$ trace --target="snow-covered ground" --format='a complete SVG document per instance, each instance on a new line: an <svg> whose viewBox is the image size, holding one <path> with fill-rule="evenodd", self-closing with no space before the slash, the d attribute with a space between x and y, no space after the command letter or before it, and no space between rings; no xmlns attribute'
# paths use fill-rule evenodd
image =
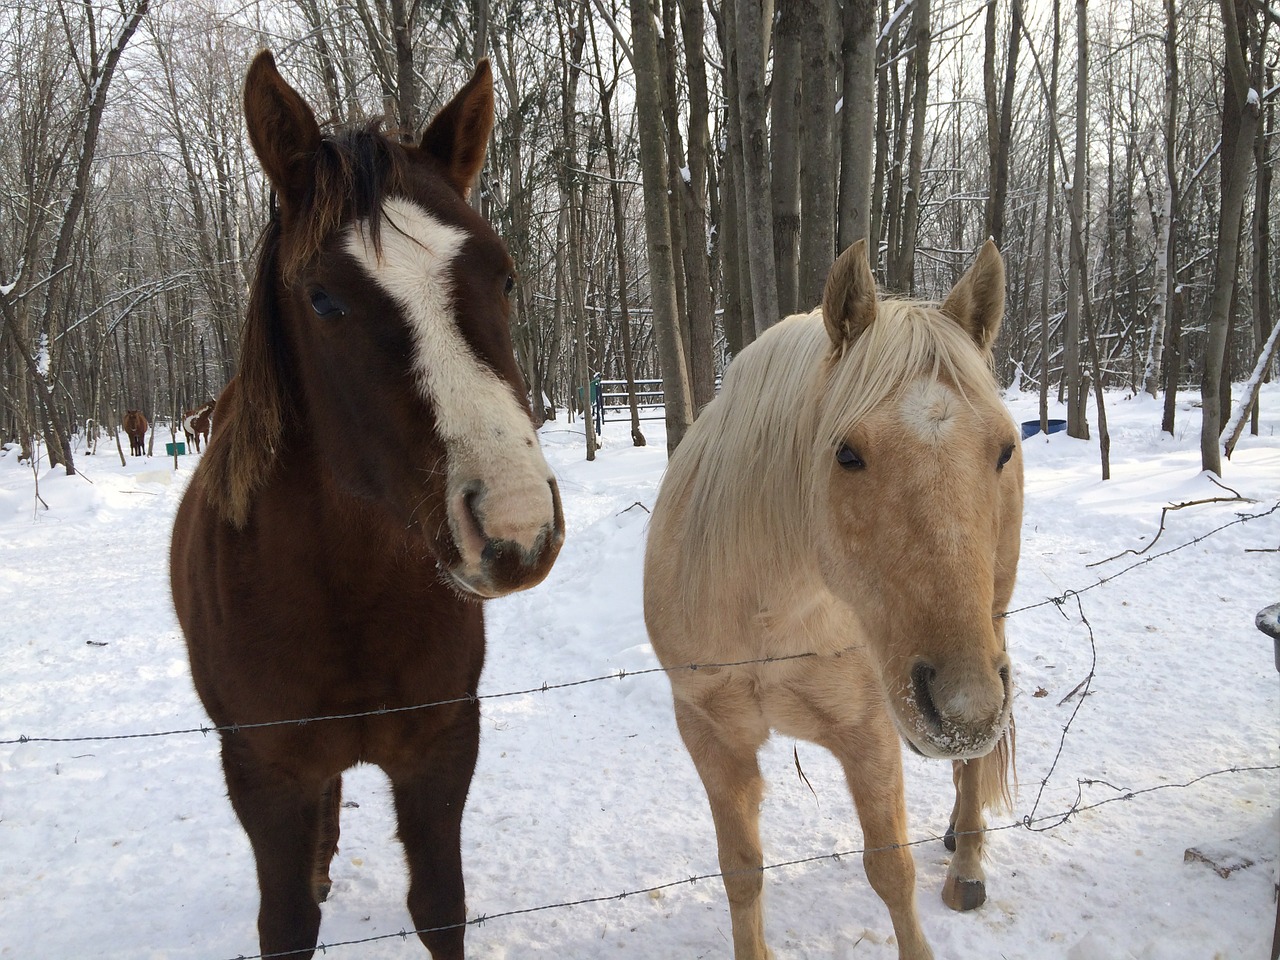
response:
<svg viewBox="0 0 1280 960"><path fill-rule="evenodd" d="M972 914L953 914L938 899L948 855L940 841L952 798L948 766L908 756L907 787L923 924L939 958L1061 958L1083 960L1264 957L1274 924L1280 794L1280 686L1270 641L1254 628L1254 614L1280 597L1280 509L1250 521L1280 504L1280 386L1265 389L1261 437L1245 436L1225 470L1228 493L1199 471L1197 411L1183 404L1176 438L1161 435L1156 401L1111 396L1112 480L1101 483L1095 443L1042 435L1026 442L1027 497L1022 568L1008 632L1016 671L1020 794L989 839L988 904ZM105 444L97 456L80 455L81 477L40 470L38 505L32 469L8 450L0 465L0 958L228 958L256 954L256 885L250 850L225 797L215 736L192 732L114 740L113 736L197 729L208 721L194 695L167 588L166 555L172 514L196 459L131 459L125 468ZM465 817L465 860L470 916L490 918L467 932L471 958L731 958L727 909L719 880L684 881L717 871L709 809L674 727L666 681L648 648L641 616L641 564L646 524L666 459L661 423L646 423L650 446L631 448L626 424L607 424L598 460L585 463L578 425L549 424L542 437L562 488L569 536L546 584L491 605L481 758ZM895 958L887 912L867 884L857 852L862 837L835 761L808 743L795 748L808 784L797 775L792 742L778 737L761 757L770 785L762 820L767 863L820 858L767 871L767 934L779 958ZM383 775L368 768L348 773L342 839L320 936L331 958L423 957L406 910L404 873ZM1169 512L1157 543L1162 506L1238 494L1252 502L1214 502ZM505 694L622 672L629 676L541 692ZM1034 396L1009 398L1018 420L1036 417ZM1195 847L1221 868L1253 862L1222 877L1207 862L1183 859Z"/></svg>

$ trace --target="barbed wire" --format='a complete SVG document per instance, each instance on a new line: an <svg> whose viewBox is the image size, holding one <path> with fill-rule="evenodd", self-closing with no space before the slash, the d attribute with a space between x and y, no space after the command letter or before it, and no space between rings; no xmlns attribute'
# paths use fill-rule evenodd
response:
<svg viewBox="0 0 1280 960"><path fill-rule="evenodd" d="M1252 514L1239 514L1236 519L1165 551L1147 556L1109 576L1103 577L1093 583L1077 589L1069 590L1058 596L1050 597L1036 603L1006 611L998 616L1005 618L1051 604L1061 606L1071 597L1087 592L1109 583L1142 566L1200 543L1222 531L1240 524L1267 517L1280 510L1280 499L1275 504L1263 512Z"/></svg>
<svg viewBox="0 0 1280 960"><path fill-rule="evenodd" d="M471 694L397 707L384 707L346 713L225 725L211 724L164 730L110 735L44 736L20 735L16 738L0 739L0 745L16 745L34 743L77 743L122 741L198 734L225 733L235 734L245 730L284 726L301 726L326 721L360 719L489 700L497 700L549 692L645 675L772 664L841 654L855 648L851 646L828 654L813 651L787 655L718 662L696 663L629 670L619 670L592 677L555 683L546 682L522 689L486 694ZM997 615L1005 618L1050 605L1062 607L1071 599L1110 582L1142 566L1202 542L1228 528L1272 515L1280 510L1280 499L1272 507L1260 513L1238 515L1236 519L1170 549L1147 557L1091 584Z"/></svg>
<svg viewBox="0 0 1280 960"><path fill-rule="evenodd" d="M1023 821L1028 829L1036 829L1029 824L1034 819L1045 790L1056 769L1065 747L1067 736L1078 715L1089 692L1096 672L1097 656L1096 644L1092 626L1085 615L1079 594L1073 594L1081 620L1087 629L1091 655L1090 667L1085 679L1067 697L1078 693L1078 699L1063 729L1058 745L1048 771L1042 779L1031 812Z"/></svg>
<svg viewBox="0 0 1280 960"><path fill-rule="evenodd" d="M780 861L741 871L705 873L621 892L560 901L480 915L458 923L400 931L357 939L319 943L315 947L267 954L238 955L225 960L275 960L313 951L325 954L332 949L358 946L421 935L481 926L489 922L550 911L622 901L639 896L646 896L676 888L737 875L763 873L793 867L828 862L838 862L847 858L903 848L911 848L943 841L942 837L933 835L890 847L850 849ZM1036 817L1034 811L1019 819L980 831L957 832L955 836L996 833L1019 829L1047 832L1067 824L1073 816L1119 802L1129 801L1166 790L1189 788L1206 780L1227 775L1280 771L1280 764L1269 765L1235 766L1206 772L1183 782L1162 784L1136 789L1119 788L1099 780L1077 779L1077 798L1067 810ZM1102 784L1120 791L1117 795L1082 805L1084 787Z"/></svg>

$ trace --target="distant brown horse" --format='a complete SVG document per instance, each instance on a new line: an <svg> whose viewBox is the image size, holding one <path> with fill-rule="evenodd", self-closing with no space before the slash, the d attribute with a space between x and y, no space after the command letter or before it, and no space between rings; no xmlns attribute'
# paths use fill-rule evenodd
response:
<svg viewBox="0 0 1280 960"><path fill-rule="evenodd" d="M211 399L204 404L196 408L185 411L181 421L184 434L188 445L192 445L196 452L200 451L202 437L207 442L210 434L212 414L216 406L216 400Z"/></svg>
<svg viewBox="0 0 1280 960"><path fill-rule="evenodd" d="M1019 553L1022 472L1018 430L1002 404L990 368L990 350L1003 314L1005 270L991 242L941 306L879 298L861 240L832 266L820 310L778 323L733 360L719 395L703 412L672 457L652 515L645 560L645 617L654 650L670 675L678 728L704 784L713 814L737 960L765 960L758 750L774 729L827 747L841 763L861 821L867 877L888 908L902 960L932 957L918 920L906 823L900 738L919 754L955 761L957 796L951 831L957 848L944 887L944 900L955 909L972 909L986 897L981 865L982 809L1006 793L1012 689L1002 614L1011 596ZM772 661L681 670L688 663L734 663Z"/></svg>
<svg viewBox="0 0 1280 960"><path fill-rule="evenodd" d="M337 840L342 771L359 762L378 764L389 776L409 872L408 910L434 960L462 959L466 918L459 832L480 738L477 689L485 647L482 600L530 587L547 575L563 540L563 519L557 485L540 451L513 351L508 318L514 266L500 238L466 200L493 125L492 77L486 61L412 146L365 126L322 135L311 108L280 78L270 52L262 52L249 68L244 95L248 134L278 202L261 242L243 334L239 371L218 400L219 423L178 510L171 552L171 584L198 694L221 731L222 760L230 800L254 848L260 890L259 937L262 953L313 956ZM361 430L349 429L353 410L362 414ZM299 724L296 719L359 714Z"/></svg>
<svg viewBox="0 0 1280 960"><path fill-rule="evenodd" d="M130 454L134 456L144 456L144 440L149 427L147 419L141 411L136 409L127 409L123 421L123 428L130 441Z"/></svg>

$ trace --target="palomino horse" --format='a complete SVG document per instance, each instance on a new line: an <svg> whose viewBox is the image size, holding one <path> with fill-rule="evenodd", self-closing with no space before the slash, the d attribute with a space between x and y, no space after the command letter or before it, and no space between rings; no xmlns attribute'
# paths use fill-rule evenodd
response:
<svg viewBox="0 0 1280 960"><path fill-rule="evenodd" d="M123 428L130 441L130 455L137 456L144 456L144 441L149 425L145 415L138 409L127 409L123 421Z"/></svg>
<svg viewBox="0 0 1280 960"><path fill-rule="evenodd" d="M678 727L708 794L729 903L736 960L765 959L759 807L764 790L756 753L773 731L819 743L840 760L861 821L868 878L890 913L902 959L932 957L915 912L915 866L909 851L899 737L921 755L962 761L954 831L960 848L947 876L948 902L957 909L981 902L981 806L1000 797L1008 753L996 750L1010 724L1012 689L1001 614L1011 596L1020 544L1022 477L1018 431L1001 403L990 367L990 349L1003 313L1004 263L990 242L940 307L878 298L863 241L842 254L830 272L820 310L781 322L740 354L729 368L721 393L697 420L671 459L651 520L645 563L645 617L654 650L669 672Z"/></svg>
<svg viewBox="0 0 1280 960"><path fill-rule="evenodd" d="M210 434L212 414L216 406L216 400L211 399L204 404L185 412L182 417L182 428L188 445L193 445L196 452L199 452L202 437L207 444Z"/></svg>
<svg viewBox="0 0 1280 960"><path fill-rule="evenodd" d="M477 691L485 642L481 600L533 586L548 573L564 537L558 488L539 447L514 357L508 319L514 267L502 241L466 200L494 123L492 79L487 60L413 145L403 145L367 126L322 136L311 108L282 80L268 51L247 72L245 110L249 136L278 202L261 242L244 329L239 371L218 400L219 423L178 510L171 552L173 601L188 644L194 685L219 732L229 798L253 846L260 890L259 936L262 953L313 956L336 845L343 770L360 762L378 764L389 776L409 873L408 909L434 960L462 959L466 918L459 832L480 738ZM366 412L361 431L347 430L352 411Z"/></svg>

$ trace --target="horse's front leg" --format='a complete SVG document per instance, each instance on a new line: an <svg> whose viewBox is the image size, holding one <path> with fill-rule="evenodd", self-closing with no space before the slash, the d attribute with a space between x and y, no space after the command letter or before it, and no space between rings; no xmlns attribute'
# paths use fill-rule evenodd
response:
<svg viewBox="0 0 1280 960"><path fill-rule="evenodd" d="M823 743L834 753L843 767L863 831L865 869L869 882L888 909L897 940L900 960L932 960L933 954L924 936L917 913L915 897L915 868L908 840L900 743L888 717L882 717Z"/></svg>
<svg viewBox="0 0 1280 960"><path fill-rule="evenodd" d="M953 766L953 777L956 789L956 797L945 842L948 849L955 852L949 866L942 893L943 902L953 910L964 911L975 909L986 901L985 875L981 864L985 825L982 813L982 765L995 760L989 755L969 761L954 761Z"/></svg>
<svg viewBox="0 0 1280 960"><path fill-rule="evenodd" d="M419 936L434 960L463 960L466 913L464 883L461 858L461 828L464 806L477 759L479 739L479 704L460 704L456 721L444 732L415 744L419 750L399 750L399 762L384 766L392 784L400 840L404 847L409 870L408 907Z"/></svg>
<svg viewBox="0 0 1280 960"><path fill-rule="evenodd" d="M261 895L258 924L261 953L265 955L284 954L304 960L312 956L318 937L321 915L312 884L320 833L323 781L305 782L280 773L274 766L259 759L243 740L243 734L225 734L222 746L223 767L231 803L253 847Z"/></svg>
<svg viewBox="0 0 1280 960"><path fill-rule="evenodd" d="M342 799L342 777L338 774L323 789L321 804L321 819L312 882L313 894L318 904L326 901L331 889L330 865L337 851L340 832L340 815Z"/></svg>
<svg viewBox="0 0 1280 960"><path fill-rule="evenodd" d="M772 955L765 943L762 901L763 859L759 833L759 810L763 795L763 783L756 755L763 738L748 726L731 726L714 722L706 711L677 699L675 703L676 723L706 790L716 833L719 860L730 911L735 960L768 960Z"/></svg>

